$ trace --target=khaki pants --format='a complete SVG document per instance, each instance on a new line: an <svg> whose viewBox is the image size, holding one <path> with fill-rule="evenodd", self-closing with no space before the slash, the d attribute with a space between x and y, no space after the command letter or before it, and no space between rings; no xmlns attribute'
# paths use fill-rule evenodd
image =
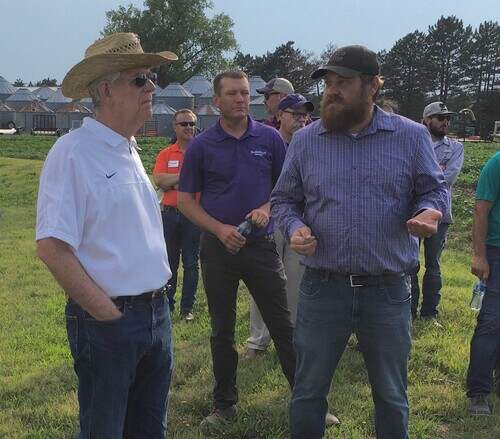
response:
<svg viewBox="0 0 500 439"><path fill-rule="evenodd" d="M290 249L290 247L280 230L276 229L274 234L277 250L283 262L287 279L286 286L288 308L290 311L292 323L295 324L299 286L303 275L305 267L299 263L300 257L297 253ZM247 340L247 347L252 349L265 350L271 341L270 334L252 297L250 297L250 336Z"/></svg>

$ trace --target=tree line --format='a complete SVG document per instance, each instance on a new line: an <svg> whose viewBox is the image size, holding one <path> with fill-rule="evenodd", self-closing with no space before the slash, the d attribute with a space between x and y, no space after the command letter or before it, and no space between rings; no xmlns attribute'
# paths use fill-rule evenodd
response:
<svg viewBox="0 0 500 439"><path fill-rule="evenodd" d="M442 17L425 32L416 30L396 41L392 48L378 52L385 81L382 95L393 100L398 104L400 114L420 121L423 107L433 100L442 100L455 110L470 108L476 114L478 134L484 135L493 128L493 120L500 120L500 27L497 22L485 21L476 29L464 25L462 20L454 16ZM105 35L115 32L136 32L145 51L155 52L163 50L171 50L179 56L179 62L159 68L159 83L162 87L173 82L184 82L196 73L212 78L217 72L230 68L239 68L251 75L259 75L266 81L277 76L287 77L294 85L297 91L312 96L317 102L321 91L320 86L310 79L311 72L327 61L337 46L331 41L319 55L299 48L294 41L288 41L261 55L253 55L240 52L233 30L234 23L230 17L224 13L212 14L213 5L210 0L145 0L143 9L130 4L106 12L106 24L101 34ZM41 85L46 85L50 78L46 78Z"/></svg>
<svg viewBox="0 0 500 439"><path fill-rule="evenodd" d="M420 120L423 108L428 102L438 99L445 102L453 109L471 108L477 117L477 131L482 134L492 129L493 120L500 120L500 27L497 22L485 21L476 29L464 25L462 20L454 16L442 17L424 33L417 30L396 41L392 48L378 53L386 82L382 94L398 103L400 113L415 120ZM134 31L140 36L144 49L148 51L171 50L178 54L180 62L161 68L159 77L161 87L171 82L183 82L195 74L201 74L211 77L219 71L232 67L242 69L251 75L259 75L266 81L277 76L287 77L299 92L319 96L321 89L310 78L311 72L327 61L337 46L333 41L318 55L297 47L294 41L288 41L261 55L253 55L240 52L232 29L234 24L231 18L224 13L207 16L213 6L209 0L145 0L143 10L131 5L106 12L107 23L103 31L103 35L119 31Z"/></svg>

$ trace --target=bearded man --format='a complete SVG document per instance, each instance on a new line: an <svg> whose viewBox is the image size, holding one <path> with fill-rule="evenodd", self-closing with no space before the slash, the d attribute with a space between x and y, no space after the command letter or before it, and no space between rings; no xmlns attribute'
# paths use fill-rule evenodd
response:
<svg viewBox="0 0 500 439"><path fill-rule="evenodd" d="M294 342L298 359L290 411L291 438L323 438L327 398L334 372L352 332L357 336L368 373L375 405L375 422L377 438L408 438L407 362L410 349L411 294L409 277L405 275L418 259L418 237L428 237L436 233L440 219L448 210L448 196L442 172L434 157L431 139L425 127L398 115L386 113L373 104L382 83L379 64L375 53L363 46L349 46L337 49L327 64L313 73L312 78L324 78L325 86L321 106L321 119L296 132L288 149L282 172L271 196L272 214L294 251L301 255L306 269L300 285Z"/></svg>
<svg viewBox="0 0 500 439"><path fill-rule="evenodd" d="M437 321L438 307L441 297L442 280L440 266L440 258L445 245L448 228L452 222L451 209L452 187L458 177L464 161L464 148L462 144L447 137L450 119L454 112L450 111L443 102L432 102L424 108L422 122L427 128L432 138L436 158L443 172L447 186L450 203L450 211L441 221L436 234L423 240L425 263L425 272L422 287L422 302L420 310L420 317L431 321L435 326L442 328L441 324ZM416 319L418 310L420 291L417 274L420 268L419 264L411 274L412 294L412 316Z"/></svg>

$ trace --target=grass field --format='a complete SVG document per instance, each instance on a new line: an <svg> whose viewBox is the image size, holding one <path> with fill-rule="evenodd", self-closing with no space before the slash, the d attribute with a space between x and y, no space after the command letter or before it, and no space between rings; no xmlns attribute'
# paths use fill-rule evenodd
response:
<svg viewBox="0 0 500 439"><path fill-rule="evenodd" d="M35 256L34 231L37 185L43 157L55 139L20 136L16 138L0 138L0 302L0 438L71 438L77 431L76 382L66 341L63 310L64 296L45 268ZM457 186L454 208L456 222L450 232L450 244L443 257L445 284L441 308L444 330L439 330L421 321L415 323L409 374L409 394L411 407L410 434L412 438L500 439L500 405L494 396L495 413L492 417L472 418L468 416L464 388L470 340L476 317L468 307L473 279L469 272L470 224L475 183L481 166L500 146L496 145L467 144L466 162ZM169 438L199 438L198 424L211 408L212 377L209 344L209 323L204 295L201 287L195 309L196 319L191 325L174 318L175 367L169 416ZM239 367L240 404L237 421L213 437L219 438L274 439L287 438L287 406L289 395L274 350L252 361L241 359ZM343 357L335 378L330 396L330 408L342 421L341 427L328 431L326 438L361 439L374 437L373 412L370 390L360 354L350 346ZM238 309L237 344L241 352L248 333L248 299L242 286ZM145 168L150 169L157 151L165 142L140 142Z"/></svg>

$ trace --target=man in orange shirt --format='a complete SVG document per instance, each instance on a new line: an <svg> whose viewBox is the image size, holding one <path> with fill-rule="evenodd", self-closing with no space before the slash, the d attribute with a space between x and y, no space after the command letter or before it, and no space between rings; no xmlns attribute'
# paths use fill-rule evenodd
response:
<svg viewBox="0 0 500 439"><path fill-rule="evenodd" d="M181 109L176 112L173 119L173 126L177 141L163 150L158 154L153 172L153 177L156 185L165 192L161 204L164 234L170 266L172 271L171 286L168 296L171 311L174 310L177 281L177 272L181 254L184 272L180 311L182 318L186 321L191 321L194 317L192 312L198 281L198 265L200 232L197 226L190 222L177 208L177 186L185 152L195 134L196 116L190 109Z"/></svg>

